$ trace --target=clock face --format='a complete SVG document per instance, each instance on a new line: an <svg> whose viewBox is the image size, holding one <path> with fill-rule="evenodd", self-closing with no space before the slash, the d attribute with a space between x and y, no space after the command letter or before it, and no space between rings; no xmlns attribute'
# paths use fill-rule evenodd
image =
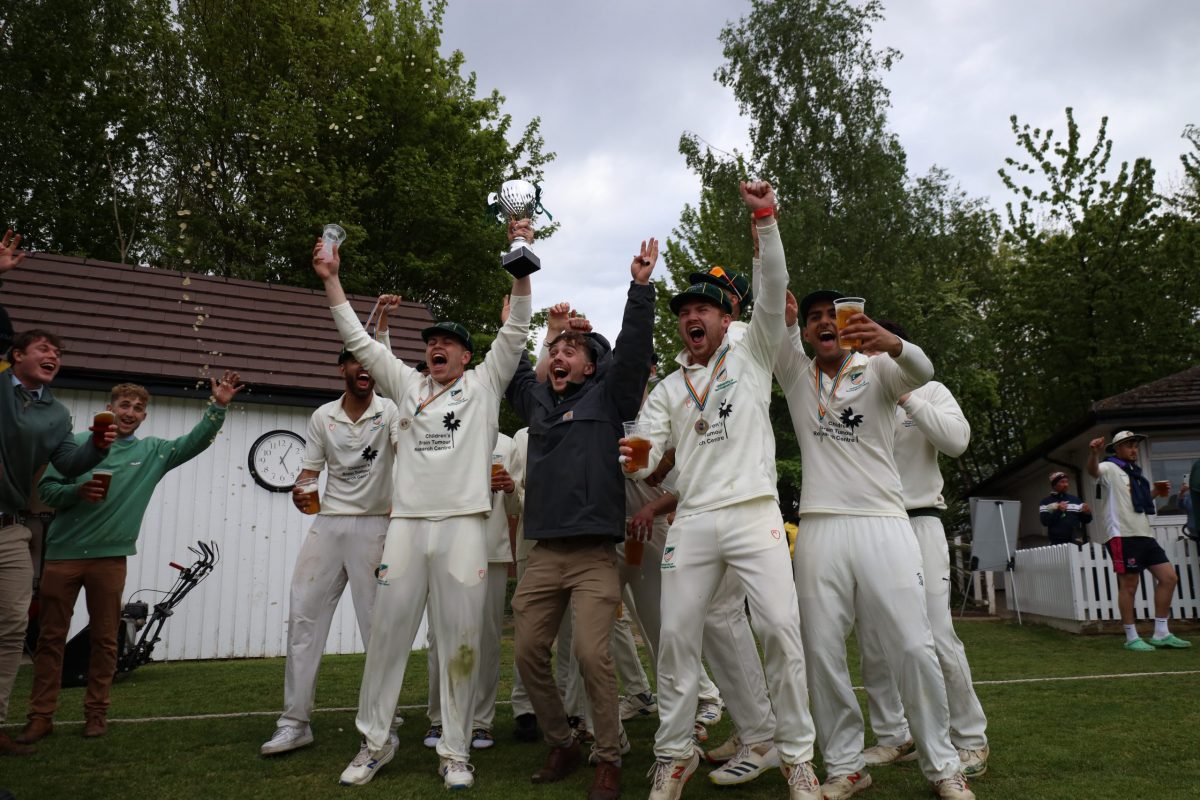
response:
<svg viewBox="0 0 1200 800"><path fill-rule="evenodd" d="M300 436L290 431L276 430L264 434L258 438L250 448L248 464L252 477L261 487L274 492L288 492L293 488L296 477L300 471L305 447L305 440Z"/></svg>

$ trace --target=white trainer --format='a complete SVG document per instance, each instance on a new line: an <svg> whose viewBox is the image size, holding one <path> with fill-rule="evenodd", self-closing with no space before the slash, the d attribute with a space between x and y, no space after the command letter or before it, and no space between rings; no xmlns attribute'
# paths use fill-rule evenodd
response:
<svg viewBox="0 0 1200 800"><path fill-rule="evenodd" d="M873 782L868 772L864 769L852 774L827 778L826 783L821 786L822 797L826 800L847 800L857 793L869 787Z"/></svg>
<svg viewBox="0 0 1200 800"><path fill-rule="evenodd" d="M739 734L734 733L722 744L704 752L704 757L710 764L719 765L728 761L738 754L742 747L742 742Z"/></svg>
<svg viewBox="0 0 1200 800"><path fill-rule="evenodd" d="M983 748L974 750L964 749L957 749L962 765L962 774L968 778L975 778L984 774L987 770L987 765L990 749L986 744Z"/></svg>
<svg viewBox="0 0 1200 800"><path fill-rule="evenodd" d="M708 777L712 783L723 786L747 783L754 780L768 769L781 766L780 757L773 741L768 741L750 745L743 745L734 757L718 768L710 772Z"/></svg>
<svg viewBox="0 0 1200 800"><path fill-rule="evenodd" d="M474 783L473 766L463 761L450 758L440 758L439 773L443 778L445 788L452 790L460 790L470 788Z"/></svg>
<svg viewBox="0 0 1200 800"><path fill-rule="evenodd" d="M781 768L788 782L789 790L789 800L822 800L821 786L810 761L798 764L783 764Z"/></svg>
<svg viewBox="0 0 1200 800"><path fill-rule="evenodd" d="M291 751L310 744L314 741L310 726L306 725L300 726L293 726L281 725L276 730L272 737L260 747L261 755L273 755Z"/></svg>
<svg viewBox="0 0 1200 800"><path fill-rule="evenodd" d="M715 724L721 720L723 716L723 704L719 701L700 701L698 705L695 721L707 727Z"/></svg>
<svg viewBox="0 0 1200 800"><path fill-rule="evenodd" d="M442 724L434 724L427 730L423 739L423 745L428 748L436 748L440 742L442 735Z"/></svg>
<svg viewBox="0 0 1200 800"><path fill-rule="evenodd" d="M976 796L969 788L966 780L962 773L957 773L949 778L934 782L932 787L935 795L942 800L976 800Z"/></svg>
<svg viewBox="0 0 1200 800"><path fill-rule="evenodd" d="M680 798L683 787L697 769L700 759L698 752L694 748L691 756L683 759L667 760L656 760L647 774L651 779L652 786L648 800L676 800Z"/></svg>
<svg viewBox="0 0 1200 800"><path fill-rule="evenodd" d="M914 741L909 740L898 746L876 745L864 750L863 754L866 766L870 767L890 765L894 763L910 761L917 758Z"/></svg>
<svg viewBox="0 0 1200 800"><path fill-rule="evenodd" d="M343 785L363 785L369 782L380 768L392 760L399 742L395 733L390 733L388 740L379 751L371 751L365 741L361 745L359 752L340 776L339 783Z"/></svg>
<svg viewBox="0 0 1200 800"><path fill-rule="evenodd" d="M619 743L618 747L620 755L624 755L629 753L631 749L631 744L623 724L619 724ZM593 740L588 759L588 763L593 766L598 765L600 760L596 752L596 745Z"/></svg>
<svg viewBox="0 0 1200 800"><path fill-rule="evenodd" d="M622 697L619 703L620 720L625 721L641 716L647 716L656 714L658 709L657 700L654 694L649 692L627 695Z"/></svg>

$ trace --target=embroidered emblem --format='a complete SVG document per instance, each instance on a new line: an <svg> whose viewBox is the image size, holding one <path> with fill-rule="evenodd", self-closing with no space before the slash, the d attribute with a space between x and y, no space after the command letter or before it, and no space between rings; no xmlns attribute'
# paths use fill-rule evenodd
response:
<svg viewBox="0 0 1200 800"><path fill-rule="evenodd" d="M863 422L863 414L854 414L852 407L847 407L842 413L840 417L841 422L852 431Z"/></svg>
<svg viewBox="0 0 1200 800"><path fill-rule="evenodd" d="M411 427L413 420L406 417L399 420L399 426L401 430L407 430Z"/></svg>
<svg viewBox="0 0 1200 800"><path fill-rule="evenodd" d="M385 563L381 563L375 570L376 583L379 585L386 586L391 584L386 579L388 569L388 565Z"/></svg>
<svg viewBox="0 0 1200 800"><path fill-rule="evenodd" d="M777 529L772 529L770 532L772 537L776 540L780 540L781 536L781 532Z"/></svg>

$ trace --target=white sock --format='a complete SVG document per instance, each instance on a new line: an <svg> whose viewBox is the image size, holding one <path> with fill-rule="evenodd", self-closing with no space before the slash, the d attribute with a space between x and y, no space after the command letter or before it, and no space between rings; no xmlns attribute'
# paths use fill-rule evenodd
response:
<svg viewBox="0 0 1200 800"><path fill-rule="evenodd" d="M1161 639L1169 636L1168 623L1168 618L1155 618L1154 631L1153 638L1157 639Z"/></svg>
<svg viewBox="0 0 1200 800"><path fill-rule="evenodd" d="M1127 643L1137 640L1139 637L1135 625L1125 625L1124 628Z"/></svg>

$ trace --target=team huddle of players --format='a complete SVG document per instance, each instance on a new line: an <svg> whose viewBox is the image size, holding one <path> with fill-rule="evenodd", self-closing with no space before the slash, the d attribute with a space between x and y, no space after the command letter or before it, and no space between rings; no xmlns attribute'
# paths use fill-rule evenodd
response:
<svg viewBox="0 0 1200 800"><path fill-rule="evenodd" d="M475 344L463 325L442 321L425 330L427 374L393 356L388 341L369 336L342 293L337 250L314 249L314 269L322 280L345 351L339 361L348 392L313 415L304 471L328 473L321 511L299 555L292 589L284 712L264 754L283 752L313 741L309 720L320 653L338 597L349 580L367 651L356 722L363 746L341 775L343 784L364 784L395 755L394 715L409 650L424 613L430 625L430 732L445 787L459 790L475 783L470 749L491 746L510 517L522 514L521 575L513 602L518 689L513 715L536 719L550 750L533 783L561 782L584 759L550 662L553 643L573 654L583 689L595 774L587 795L598 800L620 795L621 757L630 747L620 716L654 707L644 691L618 701L612 630L621 602L637 619L657 673L659 728L655 737L650 799L677 798L701 761L702 726L721 713L701 659L707 661L737 733L709 754L716 784L741 783L779 765L792 799L848 798L872 783L866 767L915 757L939 798L973 798L965 778L987 769L986 722L948 612L949 570L937 453L957 455L967 447L970 427L920 347L861 313L838 325L834 290L791 296L771 186L755 181L740 186L756 235L751 282L716 267L670 300L682 344L677 368L646 392L653 361L655 239L644 242L632 261L627 303L616 347L557 307L536 368L525 351L531 316L529 276L515 278L500 332L481 363L469 370ZM791 560L779 507L769 403L774 380L786 395L804 466L799 533ZM844 639L857 626L877 745L865 750L864 723L850 680ZM529 425L513 442L497 431L502 396ZM636 419L650 456L641 468L621 423ZM827 776L819 781L811 763L819 743ZM528 221L516 221L509 234L533 240ZM745 613L747 606L761 645L761 662ZM644 549L640 565L623 550Z"/></svg>

